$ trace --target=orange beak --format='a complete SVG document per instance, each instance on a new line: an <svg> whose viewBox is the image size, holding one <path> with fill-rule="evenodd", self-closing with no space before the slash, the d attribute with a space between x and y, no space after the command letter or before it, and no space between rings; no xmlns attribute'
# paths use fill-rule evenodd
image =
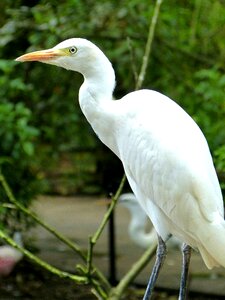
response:
<svg viewBox="0 0 225 300"><path fill-rule="evenodd" d="M37 51L25 54L15 59L17 61L23 62L30 61L35 61L46 62L46 63L51 60L55 59L61 56L65 56L65 53L62 52L62 50L56 49L49 49L45 50Z"/></svg>

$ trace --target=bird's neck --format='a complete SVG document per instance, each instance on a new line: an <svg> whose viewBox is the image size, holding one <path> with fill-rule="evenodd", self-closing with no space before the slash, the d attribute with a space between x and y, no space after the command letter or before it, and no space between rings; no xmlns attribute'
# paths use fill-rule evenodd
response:
<svg viewBox="0 0 225 300"><path fill-rule="evenodd" d="M150 246L156 239L156 235L154 231L147 232L146 229L147 216L144 216L143 213L139 214L137 209L137 213L136 215L134 211L129 229L130 236L135 243L144 248L146 248Z"/></svg>
<svg viewBox="0 0 225 300"><path fill-rule="evenodd" d="M112 149L113 145L112 125L113 121L112 114L113 116L112 109L114 103L112 94L114 89L115 83L115 76L114 71L110 63L107 58L103 56L100 61L96 61L95 66L89 66L88 75L83 74L84 76L84 82L81 87L79 93L79 101L81 109L89 123L90 123L95 132L102 141L115 152L115 149Z"/></svg>

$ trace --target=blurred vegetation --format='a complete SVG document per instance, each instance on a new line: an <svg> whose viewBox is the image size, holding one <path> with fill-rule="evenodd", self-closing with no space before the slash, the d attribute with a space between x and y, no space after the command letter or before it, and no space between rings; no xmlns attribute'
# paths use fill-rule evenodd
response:
<svg viewBox="0 0 225 300"><path fill-rule="evenodd" d="M144 50L149 22L153 11L154 1L143 0L103 1L83 0L51 1L5 0L0 3L1 14L0 23L0 81L1 85L0 120L0 135L1 139L0 152L2 169L17 195L27 203L39 192L82 193L98 193L103 191L103 179L102 172L112 172L108 180L118 182L121 176L115 170L109 171L115 164L115 158L99 142L81 113L77 99L78 91L83 78L79 75L56 67L33 63L25 64L16 64L13 59L26 52L51 47L69 37L84 37L96 43L106 54L112 62L117 76L116 97L121 97L135 88L135 75L139 70ZM144 87L158 90L177 101L198 123L207 137L221 182L224 186L225 178L225 79L224 71L225 45L225 2L221 0L170 0L163 3L154 41L152 54ZM104 182L104 185L113 186L113 184ZM37 191L37 183L42 183ZM104 156L104 165L100 162Z"/></svg>
<svg viewBox="0 0 225 300"><path fill-rule="evenodd" d="M18 102L16 105L9 102L0 103L0 135L1 139L0 148L0 166L1 170L5 175L10 185L14 191L16 191L19 201L27 206L30 202L35 194L40 191L40 186L35 174L32 171L32 162L34 155L34 137L38 136L39 131L35 128L29 125L29 121L32 116L32 114L30 110L24 106L23 102ZM10 205L7 204L8 200L1 187L0 190L0 226L4 224L13 231L16 230L22 230L31 224L27 218L24 219L20 212Z"/></svg>

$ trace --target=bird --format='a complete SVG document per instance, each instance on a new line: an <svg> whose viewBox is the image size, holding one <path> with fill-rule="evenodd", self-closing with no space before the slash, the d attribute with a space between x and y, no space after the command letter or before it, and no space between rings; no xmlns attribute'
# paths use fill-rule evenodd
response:
<svg viewBox="0 0 225 300"><path fill-rule="evenodd" d="M182 264L179 296L179 300L186 299L187 292L188 270L191 257L191 248L197 249L200 253L206 266L210 269L216 266L225 266L225 230L224 211L222 194L215 168L206 138L197 124L185 110L173 100L160 92L148 89L142 89L128 93L120 99L114 100L113 94L115 87L115 73L110 61L99 47L89 40L82 38L70 38L49 49L36 51L19 56L16 60L21 62L36 61L53 65L81 73L84 79L79 91L78 101L82 112L100 140L118 156L122 163L130 186L140 204L150 219L157 233L158 241L155 263L152 270L143 299L146 300L151 298L157 278L166 257L166 241L171 235L175 236L183 242L182 251Z"/></svg>
<svg viewBox="0 0 225 300"><path fill-rule="evenodd" d="M156 232L153 227L149 232L146 232L146 226L148 222L149 218L147 216L145 212L140 205L138 201L133 193L125 193L120 195L118 199L118 203L125 207L129 210L131 216L131 220L128 229L129 235L132 241L139 246L145 249L146 249L151 245L157 245L157 236ZM181 246L181 242L177 239L175 237L171 237L167 242L167 247L172 249L174 248L178 248Z"/></svg>
<svg viewBox="0 0 225 300"><path fill-rule="evenodd" d="M18 250L9 245L4 245L0 246L0 277L4 277L10 275L10 274L13 270L18 262L23 258L23 254ZM13 236L14 241L19 245L22 245L22 240L21 233L19 232L15 232Z"/></svg>

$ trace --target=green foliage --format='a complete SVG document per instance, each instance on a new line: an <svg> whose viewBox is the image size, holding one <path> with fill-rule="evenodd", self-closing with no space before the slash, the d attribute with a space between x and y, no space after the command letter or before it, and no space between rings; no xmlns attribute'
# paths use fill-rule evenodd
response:
<svg viewBox="0 0 225 300"><path fill-rule="evenodd" d="M222 145L222 146L216 149L214 153L215 161L215 163L217 167L217 172L219 173L222 180L221 181L221 185L224 190L225 188L225 145Z"/></svg>
<svg viewBox="0 0 225 300"><path fill-rule="evenodd" d="M4 157L10 154L9 160L10 159L20 160L24 155L30 157L34 155L34 145L32 139L38 134L38 130L33 127L28 125L28 122L31 116L31 113L29 109L25 107L23 103L17 103L15 106L11 103L6 103L4 104L0 104L0 126L1 148L1 153Z"/></svg>
<svg viewBox="0 0 225 300"><path fill-rule="evenodd" d="M225 75L221 71L216 68L212 68L210 69L203 69L195 73L196 83L194 87L194 92L198 97L195 104L195 117L198 123L200 124L208 138L211 142L210 143L212 149L216 149L225 142L225 132L224 128L225 124L224 120L225 118Z"/></svg>
<svg viewBox="0 0 225 300"><path fill-rule="evenodd" d="M38 130L29 124L31 116L31 111L25 107L23 103L11 104L13 103L0 103L0 141L1 139L0 148L0 167L10 185L20 201L27 206L40 189L37 178L32 169L32 162L35 156L34 140L38 135ZM8 200L1 186L0 189L0 226L7 225L11 230L15 230L21 229L29 224L28 220L24 218L22 214L13 209L13 207L7 204Z"/></svg>

